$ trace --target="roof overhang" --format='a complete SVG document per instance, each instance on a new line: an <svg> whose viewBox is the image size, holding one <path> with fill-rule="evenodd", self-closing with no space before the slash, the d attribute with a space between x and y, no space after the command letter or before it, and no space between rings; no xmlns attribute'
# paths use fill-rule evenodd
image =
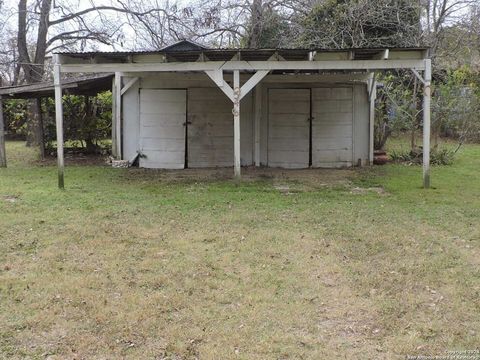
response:
<svg viewBox="0 0 480 360"><path fill-rule="evenodd" d="M111 90L112 84L113 74L97 74L95 75L83 76L63 79L61 83L62 88L66 94L79 95L88 95L93 96L103 91ZM39 83L5 87L0 87L0 95L6 99L23 99L49 97L54 97L54 86L53 81Z"/></svg>
<svg viewBox="0 0 480 360"><path fill-rule="evenodd" d="M428 52L427 48L365 48L340 50L320 49L315 50L307 49L201 49L184 51L174 50L168 50L135 52L99 52L77 53L62 53L56 54L56 62L61 65L61 72L154 72L171 71L175 72L196 71L211 71L216 70L229 71L238 70L246 72L262 70L275 71L361 71L393 69L407 69L424 70Z"/></svg>

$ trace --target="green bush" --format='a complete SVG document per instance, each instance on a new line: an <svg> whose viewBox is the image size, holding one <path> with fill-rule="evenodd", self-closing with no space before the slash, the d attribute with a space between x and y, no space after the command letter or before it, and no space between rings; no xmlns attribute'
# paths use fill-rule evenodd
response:
<svg viewBox="0 0 480 360"><path fill-rule="evenodd" d="M21 138L25 138L27 131L28 108L28 104L26 100L20 99L13 99L9 100L5 99L3 103L4 120L7 133L7 137L17 139Z"/></svg>
<svg viewBox="0 0 480 360"><path fill-rule="evenodd" d="M392 150L389 155L391 160L395 162L414 164L423 164L423 148L417 148L413 150ZM434 165L450 165L453 163L456 151L445 148L439 148L437 149L432 149L430 156L430 163Z"/></svg>
<svg viewBox="0 0 480 360"><path fill-rule="evenodd" d="M88 152L96 152L103 151L107 148L104 141L111 138L112 100L111 92L107 91L91 97L72 95L64 95L63 100L64 122L64 139L69 147L77 147L82 148ZM10 138L19 138L24 139L27 134L27 125L30 115L28 109L28 101L20 99L4 100L4 115L7 133ZM52 98L41 99L41 105L43 118L44 136L44 140L47 150L52 150L56 145L55 104Z"/></svg>
<svg viewBox="0 0 480 360"><path fill-rule="evenodd" d="M102 140L111 139L111 121L112 117L111 108L112 104L111 99L111 92L105 92L93 97L67 95L63 97L64 123L64 139L77 147L85 148L87 152L98 152L102 147ZM55 146L56 137L55 116L55 105L53 99L48 99L43 105L45 137L46 147L51 148Z"/></svg>

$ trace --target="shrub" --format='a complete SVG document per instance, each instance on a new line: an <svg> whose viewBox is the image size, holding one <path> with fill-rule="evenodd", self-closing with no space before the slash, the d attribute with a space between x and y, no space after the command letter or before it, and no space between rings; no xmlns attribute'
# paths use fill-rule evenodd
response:
<svg viewBox="0 0 480 360"><path fill-rule="evenodd" d="M390 159L395 162L414 164L423 164L423 149L419 147L413 150L392 150L390 154ZM432 149L430 155L430 163L434 165L450 165L453 163L456 151L445 148L438 148L436 149Z"/></svg>
<svg viewBox="0 0 480 360"><path fill-rule="evenodd" d="M28 110L27 101L22 99L5 99L3 102L4 119L6 127L7 135L10 139L24 139L27 133L27 127L26 123L28 118Z"/></svg>
<svg viewBox="0 0 480 360"><path fill-rule="evenodd" d="M99 93L96 97L91 97L72 95L66 95L63 97L64 111L64 139L72 144L77 144L88 152L97 152L102 151L102 140L110 139L111 135L111 92ZM55 107L53 99L48 99L44 104L44 122L46 147L49 149L55 147L56 136L55 117Z"/></svg>

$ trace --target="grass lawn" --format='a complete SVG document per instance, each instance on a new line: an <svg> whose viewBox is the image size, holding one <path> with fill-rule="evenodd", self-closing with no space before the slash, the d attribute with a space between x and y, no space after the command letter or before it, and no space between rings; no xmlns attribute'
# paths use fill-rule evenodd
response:
<svg viewBox="0 0 480 360"><path fill-rule="evenodd" d="M167 172L66 164L66 191L58 191L54 163L39 164L21 143L9 142L7 148L9 167L0 171L0 358L11 359L141 359L404 359L406 355L444 355L446 350L475 349L480 345L480 145L468 145L461 149L454 165L432 168L432 190L421 190L421 167L394 164L359 170L287 172L251 177L240 184L221 176L197 176L191 171L178 178Z"/></svg>

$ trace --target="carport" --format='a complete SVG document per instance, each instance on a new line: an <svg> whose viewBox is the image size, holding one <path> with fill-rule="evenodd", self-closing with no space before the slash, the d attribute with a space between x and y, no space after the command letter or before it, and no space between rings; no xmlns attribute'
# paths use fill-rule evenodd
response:
<svg viewBox="0 0 480 360"><path fill-rule="evenodd" d="M429 188L430 101L431 62L426 48L364 49L333 50L329 49L209 49L188 41L182 41L157 51L65 53L56 54L54 68L59 178L59 187L63 187L63 126L61 73L115 73L113 88L114 103L113 142L112 149L115 157L132 163L138 160L140 166L150 168L171 168L233 166L235 178L240 178L242 165L294 168L323 167L344 167L370 164L373 160L373 132L375 91L376 87L375 72L384 70L411 69L424 85L423 124L423 186Z"/></svg>
<svg viewBox="0 0 480 360"><path fill-rule="evenodd" d="M38 83L12 86L0 87L0 167L7 167L5 144L3 105L3 100L16 99L38 99L55 96L55 88L52 81ZM113 74L93 74L73 77L62 79L61 86L65 95L81 95L94 96L103 91L111 90Z"/></svg>

